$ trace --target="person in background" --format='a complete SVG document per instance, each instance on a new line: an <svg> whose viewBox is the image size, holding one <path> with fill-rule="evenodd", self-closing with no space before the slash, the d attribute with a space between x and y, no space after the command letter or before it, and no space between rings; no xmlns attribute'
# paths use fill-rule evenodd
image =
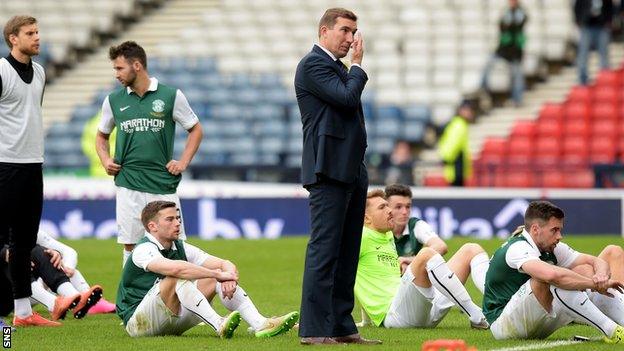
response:
<svg viewBox="0 0 624 351"><path fill-rule="evenodd" d="M487 89L488 86L487 81L495 60L499 58L504 59L509 65L511 73L512 87L511 92L512 98L516 106L521 106L525 87L525 80L523 72L522 62L526 40L526 36L524 33L524 28L528 20L527 13L520 5L518 0L509 0L509 6L504 12L499 21L499 27L500 31L498 47L486 65L482 79L482 88Z"/></svg>
<svg viewBox="0 0 624 351"><path fill-rule="evenodd" d="M56 251L60 254L63 271L68 278L70 283L81 293L83 293L91 289L91 287L77 267L78 261L78 254L73 248L55 239L49 234L43 231L39 231L37 238L37 244L48 249ZM115 305L107 300L102 296L88 311L89 314L115 313Z"/></svg>
<svg viewBox="0 0 624 351"><path fill-rule="evenodd" d="M84 127L81 139L81 144L82 150L85 155L90 160L89 174L91 177L104 178L110 177L102 166L100 159L93 145L95 144L99 124L101 117L101 112L99 112L88 120ZM115 150L115 143L117 131L115 128L109 138L111 150Z"/></svg>
<svg viewBox="0 0 624 351"><path fill-rule="evenodd" d="M397 140L390 156L389 156L385 179L385 184L401 183L410 185L414 185L413 174L414 160L410 144L405 140Z"/></svg>
<svg viewBox="0 0 624 351"><path fill-rule="evenodd" d="M41 105L43 100L46 77L43 67L31 59L40 52L40 38L37 20L31 16L14 16L6 22L3 32L5 41L10 50L10 55L0 59L0 200L0 246L9 245L8 267L13 288L14 314L13 324L23 326L43 326L56 324L32 311L30 303L31 289L31 267L30 254L35 245L43 207L43 179L42 166L44 159L44 136Z"/></svg>
<svg viewBox="0 0 624 351"><path fill-rule="evenodd" d="M590 49L596 47L600 58L600 69L609 69L610 66L609 61L608 47L610 40L611 23L613 18L613 4L612 0L576 0L574 3L574 9L575 21L580 30L580 36L578 45L577 62L577 66L579 83L583 85L587 85L589 80L587 66Z"/></svg>
<svg viewBox="0 0 624 351"><path fill-rule="evenodd" d="M124 86L106 97L102 105L101 118L96 139L96 151L107 174L115 176L116 194L116 219L119 227L118 242L123 245L123 265L125 263L135 245L143 236L144 230L139 217L142 209L149 201L160 200L174 201L181 213L180 200L176 193L183 172L187 169L201 142L203 133L199 119L190 106L185 96L180 89L160 83L156 77L150 77L147 68L147 56L145 50L135 42L127 41L109 48L109 55L117 80ZM179 160L173 159L176 123L187 131L186 144ZM110 134L117 129L116 146L113 159L110 150ZM181 238L186 239L184 226L181 226Z"/></svg>
<svg viewBox="0 0 624 351"><path fill-rule="evenodd" d="M474 122L474 112L470 102L464 100L458 108L458 112L445 127L438 145L438 151L441 158L444 163L444 175L446 180L450 185L457 186L464 186L465 182L472 174L472 162L469 145L469 123Z"/></svg>

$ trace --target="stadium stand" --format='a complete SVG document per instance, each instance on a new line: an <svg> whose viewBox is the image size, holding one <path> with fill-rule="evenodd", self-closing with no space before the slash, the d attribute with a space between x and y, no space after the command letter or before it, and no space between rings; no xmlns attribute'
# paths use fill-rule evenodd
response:
<svg viewBox="0 0 624 351"><path fill-rule="evenodd" d="M516 121L509 136L505 138L487 138L476 162L476 184L480 186L529 187L562 187L589 188L595 185L595 166L609 165L622 161L624 133L622 127L622 102L618 92L621 88L624 71L624 66L617 69L600 71L591 86L574 86L570 90L564 102L544 104L535 121ZM530 173L517 171L531 169Z"/></svg>
<svg viewBox="0 0 624 351"><path fill-rule="evenodd" d="M234 0L224 1L166 1L162 7L145 17L115 41L133 39L142 44L148 52L150 74L183 90L204 124L205 138L193 164L193 177L210 177L221 176L258 181L259 172L267 171L271 179L297 181L301 149L300 118L292 90L292 81L296 64L316 40L316 22L325 7L337 5L352 8L360 17L359 26L364 34L367 48L364 66L371 78L363 98L369 136L369 155L388 155L396 139L405 139L415 144L425 143L429 130L445 125L461 98L480 98L480 74L498 38L497 21L504 2L493 0L442 1L424 0L415 1L350 0L337 3L326 1ZM99 49L51 87L44 103L44 112L49 122L48 139L53 146L47 149L47 170L58 170L85 166L86 160L79 155L77 132L87 119L96 113L107 91L112 90L110 65L106 57L106 45L100 45ZM569 3L565 0L540 1L524 0L523 4L530 16L527 32L529 38L524 66L525 76L543 79L548 71L546 62L569 62L569 47L576 37ZM509 91L509 75L505 65L496 65L489 80L494 91ZM535 147L526 140L514 141L513 163L526 166ZM587 106L572 107L571 114L590 113ZM590 155L571 156L570 163L583 163ZM579 122L573 128L575 133L582 133L590 127ZM597 96L604 100L615 93L605 88ZM506 134L508 127L496 127L498 135ZM477 135L475 145L479 146L486 135ZM184 145L183 140L177 140L178 153ZM441 182L425 178L425 185ZM435 163L439 160L425 158L424 163ZM607 147L591 144L595 151ZM125 1L125 9L136 1ZM176 137L185 139L181 131Z"/></svg>

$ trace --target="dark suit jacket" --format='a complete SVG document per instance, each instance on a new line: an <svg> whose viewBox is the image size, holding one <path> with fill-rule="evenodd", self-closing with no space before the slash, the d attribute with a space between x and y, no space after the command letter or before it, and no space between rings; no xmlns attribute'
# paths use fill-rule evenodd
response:
<svg viewBox="0 0 624 351"><path fill-rule="evenodd" d="M575 20L578 26L604 26L611 23L613 16L613 0L603 0L599 16L593 17L591 13L592 0L576 0L574 4Z"/></svg>
<svg viewBox="0 0 624 351"><path fill-rule="evenodd" d="M310 53L301 60L297 67L295 78L295 89L298 103L302 118L303 132L302 180L304 186L315 184L321 175L344 183L353 183L359 174L367 144L364 118L360 98L368 77L360 67L352 66L348 73L316 44Z"/></svg>

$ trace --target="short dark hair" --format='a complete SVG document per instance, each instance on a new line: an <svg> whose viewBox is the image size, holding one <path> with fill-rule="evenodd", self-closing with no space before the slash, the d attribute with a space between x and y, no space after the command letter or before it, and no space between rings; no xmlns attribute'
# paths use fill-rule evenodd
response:
<svg viewBox="0 0 624 351"><path fill-rule="evenodd" d="M320 30L323 25L329 28L333 28L338 18L345 18L353 21L357 21L357 17L352 11L342 8L330 8L325 11L319 22L318 29L318 34L320 38Z"/></svg>
<svg viewBox="0 0 624 351"><path fill-rule="evenodd" d="M395 183L397 184L392 184L385 187L385 191L386 199L387 199L392 196L402 196L412 198L412 192L409 186L402 184Z"/></svg>
<svg viewBox="0 0 624 351"><path fill-rule="evenodd" d="M133 41L126 41L117 46L111 46L109 50L109 56L110 60L114 60L122 55L129 63L136 60L140 62L145 69L147 69L147 59L145 50L139 45Z"/></svg>
<svg viewBox="0 0 624 351"><path fill-rule="evenodd" d="M26 15L17 15L9 19L5 24L3 32L5 41L10 50L12 49L12 45L9 39L9 35L18 35L21 27L28 25L36 24L37 22L36 18Z"/></svg>
<svg viewBox="0 0 624 351"><path fill-rule="evenodd" d="M543 224L548 221L552 218L563 219L565 215L563 210L555 205L547 201L534 201L529 204L524 216L525 227L528 231L532 222L536 220L540 221L540 224Z"/></svg>
<svg viewBox="0 0 624 351"><path fill-rule="evenodd" d="M154 220L158 214L158 212L164 209L169 208L176 208L177 206L175 202L167 201L152 201L146 205L142 211L141 216L141 221L145 229L145 230L149 232L148 223Z"/></svg>

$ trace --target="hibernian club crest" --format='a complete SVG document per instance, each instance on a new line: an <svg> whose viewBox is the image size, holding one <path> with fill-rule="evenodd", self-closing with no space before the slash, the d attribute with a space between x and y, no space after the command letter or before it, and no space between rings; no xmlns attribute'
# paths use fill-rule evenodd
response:
<svg viewBox="0 0 624 351"><path fill-rule="evenodd" d="M152 102L152 110L155 112L160 113L164 111L164 108L165 104L163 100L157 99Z"/></svg>

